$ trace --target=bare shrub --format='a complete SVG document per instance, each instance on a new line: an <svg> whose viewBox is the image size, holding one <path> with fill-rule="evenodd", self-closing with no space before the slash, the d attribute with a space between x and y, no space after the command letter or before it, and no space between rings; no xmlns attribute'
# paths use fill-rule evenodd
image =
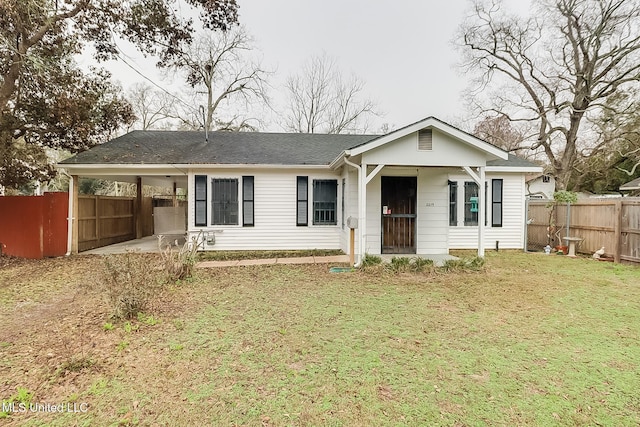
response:
<svg viewBox="0 0 640 427"><path fill-rule="evenodd" d="M129 319L134 318L146 309L152 297L156 294L162 285L159 279L157 262L153 262L151 257L129 251L123 254L109 255L104 258L104 270L102 280L107 301L112 310L112 316L116 319Z"/></svg>
<svg viewBox="0 0 640 427"><path fill-rule="evenodd" d="M167 276L168 281L177 282L175 281L191 278L193 274L194 267L197 261L197 252L202 240L201 238L202 232L196 236L185 242L179 249L174 249L173 245L162 245L162 236L160 236L159 243L163 269Z"/></svg>

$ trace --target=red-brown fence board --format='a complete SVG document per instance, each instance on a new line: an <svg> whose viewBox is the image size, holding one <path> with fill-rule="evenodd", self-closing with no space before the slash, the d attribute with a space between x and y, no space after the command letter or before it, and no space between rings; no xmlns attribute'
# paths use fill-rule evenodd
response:
<svg viewBox="0 0 640 427"><path fill-rule="evenodd" d="M3 254L27 258L39 259L44 257L59 256L66 254L67 236L67 225L68 193L46 193L42 196L6 196L0 197L0 243Z"/></svg>

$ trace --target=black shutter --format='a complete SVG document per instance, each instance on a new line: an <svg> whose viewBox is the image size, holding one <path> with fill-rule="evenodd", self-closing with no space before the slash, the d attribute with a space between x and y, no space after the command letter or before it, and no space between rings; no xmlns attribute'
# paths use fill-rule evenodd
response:
<svg viewBox="0 0 640 427"><path fill-rule="evenodd" d="M449 226L457 226L457 194L458 186L457 182L453 181L448 181L449 187Z"/></svg>
<svg viewBox="0 0 640 427"><path fill-rule="evenodd" d="M492 179L492 227L502 227L503 223L503 179Z"/></svg>
<svg viewBox="0 0 640 427"><path fill-rule="evenodd" d="M195 182L195 226L207 226L207 176L201 175L195 175Z"/></svg>
<svg viewBox="0 0 640 427"><path fill-rule="evenodd" d="M297 176L297 189L296 224L299 226L308 226L308 177L304 176Z"/></svg>
<svg viewBox="0 0 640 427"><path fill-rule="evenodd" d="M243 226L254 226L254 176L243 176Z"/></svg>

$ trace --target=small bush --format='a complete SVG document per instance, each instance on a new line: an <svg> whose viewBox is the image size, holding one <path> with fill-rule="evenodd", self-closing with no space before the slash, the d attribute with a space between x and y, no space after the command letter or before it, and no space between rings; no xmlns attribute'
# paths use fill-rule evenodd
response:
<svg viewBox="0 0 640 427"><path fill-rule="evenodd" d="M432 270L434 266L434 261L430 259L420 258L422 257L415 257L417 258L413 258L413 261L410 266L413 271L418 272L422 272L428 269L428 270Z"/></svg>
<svg viewBox="0 0 640 427"><path fill-rule="evenodd" d="M485 263L485 258L476 256L471 258L464 258L449 260L444 261L442 268L443 271L448 272L479 271L484 267Z"/></svg>
<svg viewBox="0 0 640 427"><path fill-rule="evenodd" d="M382 259L381 257L365 253L361 263L361 266L365 268L381 264L382 263Z"/></svg>
<svg viewBox="0 0 640 427"><path fill-rule="evenodd" d="M160 248L160 251L163 264L163 268L167 276L167 280L175 283L181 280L188 279L192 277L195 265L198 260L197 252L202 240L202 232L185 243L179 250L174 250L170 244Z"/></svg>
<svg viewBox="0 0 640 427"><path fill-rule="evenodd" d="M138 314L146 309L152 297L157 294L161 285L158 279L156 264L150 261L149 257L138 254L128 252L124 254L110 255L104 258L105 269L102 279L107 301L112 310L112 318L117 319L128 319L135 318Z"/></svg>
<svg viewBox="0 0 640 427"><path fill-rule="evenodd" d="M393 256L391 262L386 266L389 270L395 273L405 272L409 270L411 260L407 257L397 257Z"/></svg>

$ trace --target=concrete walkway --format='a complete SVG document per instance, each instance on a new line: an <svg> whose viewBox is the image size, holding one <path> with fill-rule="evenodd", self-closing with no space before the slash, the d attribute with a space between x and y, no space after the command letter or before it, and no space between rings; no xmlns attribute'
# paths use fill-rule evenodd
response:
<svg viewBox="0 0 640 427"><path fill-rule="evenodd" d="M259 265L282 264L315 264L338 263L349 263L349 255L338 255L336 256L321 256L278 258L260 259L237 260L221 261L203 261L196 264L196 268L206 268L222 267L245 266Z"/></svg>

